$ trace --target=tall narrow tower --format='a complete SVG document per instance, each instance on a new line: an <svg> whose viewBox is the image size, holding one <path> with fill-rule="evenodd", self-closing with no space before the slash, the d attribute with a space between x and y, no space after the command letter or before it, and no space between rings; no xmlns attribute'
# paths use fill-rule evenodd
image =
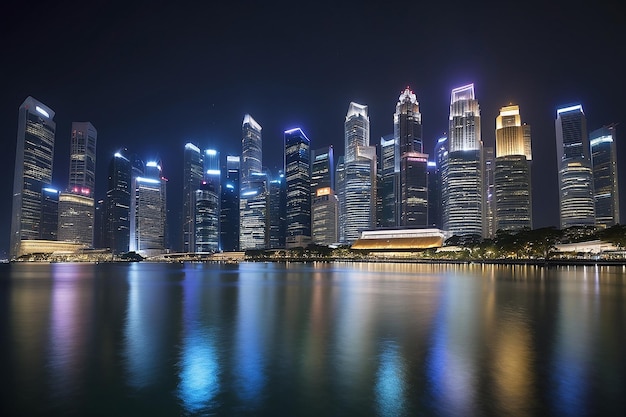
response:
<svg viewBox="0 0 626 417"><path fill-rule="evenodd" d="M407 87L402 93L399 98L394 116L394 135L398 144L400 165L398 186L396 190L396 225L403 227L425 227L428 223L428 204L427 165L428 155L423 153L423 145L421 115L416 95Z"/></svg>
<svg viewBox="0 0 626 417"><path fill-rule="evenodd" d="M342 163L338 164L337 185L339 200L339 222L340 226L339 241L351 244L359 238L362 231L375 227L376 207L376 148L369 146L369 119L367 106L354 103L350 103L344 124L345 142L345 156Z"/></svg>
<svg viewBox="0 0 626 417"><path fill-rule="evenodd" d="M483 235L484 205L482 147L479 104L475 97L473 83L452 90L449 121L449 152L447 162L447 175L442 197L445 202L443 219L444 229L456 235Z"/></svg>
<svg viewBox="0 0 626 417"><path fill-rule="evenodd" d="M79 243L89 247L93 247L95 213L94 194L95 180L97 131L90 122L73 122L71 132L69 181L67 190L59 195L59 209L58 240Z"/></svg>
<svg viewBox="0 0 626 417"><path fill-rule="evenodd" d="M574 226L595 226L594 195L590 148L585 117L581 104L558 109L555 124L557 148L557 156L559 187L560 225L562 229Z"/></svg>
<svg viewBox="0 0 626 417"><path fill-rule="evenodd" d="M21 240L42 239L42 210L43 188L51 184L56 124L53 119L55 114L53 110L32 97L28 97L19 108L13 194L10 246L10 257L13 259L21 255L20 250Z"/></svg>
<svg viewBox="0 0 626 417"><path fill-rule="evenodd" d="M201 151L199 147L191 143L187 143L184 148L183 183L183 231L182 235L183 243L182 252L194 252L195 220L194 206L195 192L199 189L203 179L203 159Z"/></svg>
<svg viewBox="0 0 626 417"><path fill-rule="evenodd" d="M243 118L242 134L241 178L242 190L248 188L247 184L251 181L251 174L262 174L262 127L248 113Z"/></svg>
<svg viewBox="0 0 626 417"><path fill-rule="evenodd" d="M594 199L596 215L596 226L602 228L607 228L620 223L619 206L619 194L617 164L616 141L616 125L612 124L595 130L590 133L590 141L593 173L594 191Z"/></svg>
<svg viewBox="0 0 626 417"><path fill-rule="evenodd" d="M310 182L310 141L300 128L284 131L284 169L286 181L286 248L305 247L311 242L311 205Z"/></svg>
<svg viewBox="0 0 626 417"><path fill-rule="evenodd" d="M496 152L494 176L495 206L495 230L518 231L525 228L532 229L531 171L530 170L531 150L527 143L530 137L530 126L522 124L519 106L515 105L510 105L501 108L495 124L496 144Z"/></svg>

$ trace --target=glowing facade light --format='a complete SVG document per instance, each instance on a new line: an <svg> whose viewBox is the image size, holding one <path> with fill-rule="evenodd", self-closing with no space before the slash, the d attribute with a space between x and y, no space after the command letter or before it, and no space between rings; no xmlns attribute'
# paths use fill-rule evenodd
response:
<svg viewBox="0 0 626 417"><path fill-rule="evenodd" d="M596 138L590 140L590 143L591 147L594 147L604 143L613 143L613 140L612 136L604 136Z"/></svg>
<svg viewBox="0 0 626 417"><path fill-rule="evenodd" d="M36 106L35 108L37 112L46 117L47 118L49 118L50 117L48 112L39 106Z"/></svg>
<svg viewBox="0 0 626 417"><path fill-rule="evenodd" d="M582 105L578 104L579 105L575 105L559 109L557 109L557 115L568 112L578 111L582 113L583 113L583 110Z"/></svg>
<svg viewBox="0 0 626 417"><path fill-rule="evenodd" d="M460 87L454 88L451 95L451 105L456 101L463 100L475 100L474 85L475 84L471 83Z"/></svg>
<svg viewBox="0 0 626 417"><path fill-rule="evenodd" d="M261 125L257 122L248 114L247 113L244 117L243 122L243 126L245 126L247 124L251 126L252 126L252 128L259 131L259 133L262 129Z"/></svg>
<svg viewBox="0 0 626 417"><path fill-rule="evenodd" d="M60 192L56 189L48 187L44 187L43 190L44 191L50 193L58 193Z"/></svg>
<svg viewBox="0 0 626 417"><path fill-rule="evenodd" d="M258 191L256 190L252 190L250 191L246 191L241 194L243 196L247 196L245 197L256 195L258 194Z"/></svg>
<svg viewBox="0 0 626 417"><path fill-rule="evenodd" d="M206 155L214 156L217 155L217 151L213 149L208 149L206 150L205 151Z"/></svg>
<svg viewBox="0 0 626 417"><path fill-rule="evenodd" d="M316 192L316 196L318 197L331 194L331 188L329 187L325 187L318 189Z"/></svg>
<svg viewBox="0 0 626 417"><path fill-rule="evenodd" d="M191 143L187 143L186 145L185 143L185 149L189 149L198 152L200 152L200 149L195 145Z"/></svg>
<svg viewBox="0 0 626 417"><path fill-rule="evenodd" d="M151 184L160 184L160 180L154 179L153 178L137 177L136 180L138 182L146 183Z"/></svg>
<svg viewBox="0 0 626 417"><path fill-rule="evenodd" d="M212 176L219 175L221 174L221 172L220 170L210 169L206 171L207 176L208 175L214 175Z"/></svg>

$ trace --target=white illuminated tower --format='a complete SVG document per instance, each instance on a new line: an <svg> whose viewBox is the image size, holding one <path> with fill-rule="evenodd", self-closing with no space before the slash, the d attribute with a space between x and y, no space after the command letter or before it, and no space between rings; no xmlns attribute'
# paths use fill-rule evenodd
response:
<svg viewBox="0 0 626 417"><path fill-rule="evenodd" d="M560 225L562 229L574 226L595 226L595 215L593 181L590 148L585 116L581 104L558 109L555 124L557 148L558 177L559 181Z"/></svg>
<svg viewBox="0 0 626 417"><path fill-rule="evenodd" d="M339 240L343 243L352 243L360 237L361 232L375 227L376 209L376 148L369 146L369 119L366 106L351 102L344 122L345 142L345 155L342 163L338 164L337 173L337 187L339 203Z"/></svg>
<svg viewBox="0 0 626 417"><path fill-rule="evenodd" d="M199 189L204 177L203 170L203 159L201 151L199 147L191 143L187 143L184 148L183 183L183 229L182 233L183 243L182 252L194 252L194 238L195 234L194 205L195 192Z"/></svg>
<svg viewBox="0 0 626 417"><path fill-rule="evenodd" d="M247 185L251 180L251 175L262 173L262 127L248 113L244 117L242 127L242 144L241 167L240 176L242 185L241 190L247 189Z"/></svg>
<svg viewBox="0 0 626 417"><path fill-rule="evenodd" d="M447 171L446 181L442 190L442 198L446 203L443 208L443 221L444 229L455 235L475 235L482 236L486 233L483 229L485 206L484 201L482 147L479 104L475 97L473 83L452 90L451 97L449 124Z"/></svg>
<svg viewBox="0 0 626 417"><path fill-rule="evenodd" d="M294 128L284 132L284 168L286 183L286 238L285 243L287 248L304 247L311 243L311 197L310 190L311 186L310 175L310 140L300 128Z"/></svg>
<svg viewBox="0 0 626 417"><path fill-rule="evenodd" d="M494 176L495 210L495 230L518 231L525 229L532 229L531 169L530 162L532 156L529 144L530 140L530 126L522 123L518 105L510 105L501 108L499 114L496 118L496 152Z"/></svg>
<svg viewBox="0 0 626 417"><path fill-rule="evenodd" d="M132 180L132 187L130 217L130 242L129 249L138 253L143 256L153 256L164 252L166 248L166 188L167 180L161 175L161 164L151 161L146 164L145 176L134 176Z"/></svg>
<svg viewBox="0 0 626 417"><path fill-rule="evenodd" d="M53 119L55 114L53 110L32 97L28 97L19 108L14 178L10 246L10 256L13 260L20 255L21 240L29 240L42 239L42 205L43 197L42 190L51 184L56 124Z"/></svg>

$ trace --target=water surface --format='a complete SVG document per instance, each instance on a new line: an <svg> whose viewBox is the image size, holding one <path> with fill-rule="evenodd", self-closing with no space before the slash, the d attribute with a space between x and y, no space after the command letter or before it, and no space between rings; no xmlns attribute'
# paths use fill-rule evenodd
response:
<svg viewBox="0 0 626 417"><path fill-rule="evenodd" d="M0 410L2 415L126 415L177 416L181 415L320 416L498 416L626 416L626 267L560 267L339 263L244 263L240 265L124 263L120 264L0 264Z"/></svg>

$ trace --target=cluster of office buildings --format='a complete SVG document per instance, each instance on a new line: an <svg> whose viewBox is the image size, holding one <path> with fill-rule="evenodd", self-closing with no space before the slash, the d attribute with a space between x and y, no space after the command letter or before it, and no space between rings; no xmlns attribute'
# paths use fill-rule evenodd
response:
<svg viewBox="0 0 626 417"><path fill-rule="evenodd" d="M533 228L531 180L532 157L530 125L523 123L519 105L502 106L495 122L495 149L482 146L480 107L472 84L453 89L451 94L448 135L439 139L430 155L424 147L421 112L416 94L407 88L400 94L393 117L393 132L372 144L368 106L350 102L345 119L343 156L335 158L333 146L315 147L300 127L283 132L283 169L273 174L263 166L262 126L250 115L243 116L240 155L223 155L216 149L202 149L194 142L184 145L182 225L180 248L187 253L296 248L311 245L355 244L365 231L379 230L371 236L390 241L396 236L473 235L491 238L498 230L513 232ZM97 130L88 122L72 123L69 182L63 191L51 188L55 132L54 111L29 96L20 108L14 185L11 242L11 258L49 246L74 244L84 248L108 248L114 255L134 251L146 256L168 251L166 194L168 182L162 175L161 161L143 161L123 148L110 159L106 198L96 203L94 197ZM581 104L557 109L555 122L561 227L582 226L609 227L619 222L615 124L589 132Z"/></svg>

